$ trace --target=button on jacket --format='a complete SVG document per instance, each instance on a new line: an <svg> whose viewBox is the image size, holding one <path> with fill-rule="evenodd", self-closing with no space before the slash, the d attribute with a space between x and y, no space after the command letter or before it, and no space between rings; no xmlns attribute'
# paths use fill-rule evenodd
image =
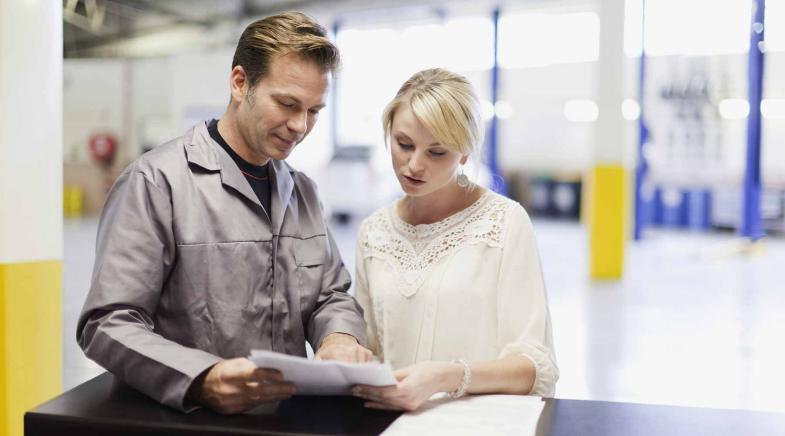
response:
<svg viewBox="0 0 785 436"><path fill-rule="evenodd" d="M132 386L170 407L188 411L194 407L185 397L190 384L201 373L222 359L248 356L254 347L305 357L305 340L317 348L324 336L334 332L350 333L364 345L366 328L360 306L347 292L351 281L324 220L314 182L282 161L271 160L271 212L268 217L244 176L230 157L210 136L203 122L184 135L145 154L124 171L109 193L99 225L92 284L78 323L77 338L86 355Z"/></svg>

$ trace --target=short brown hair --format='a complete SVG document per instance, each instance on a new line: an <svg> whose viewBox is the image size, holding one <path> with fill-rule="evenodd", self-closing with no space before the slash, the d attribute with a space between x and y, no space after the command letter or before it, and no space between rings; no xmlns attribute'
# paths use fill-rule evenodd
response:
<svg viewBox="0 0 785 436"><path fill-rule="evenodd" d="M291 53L296 53L304 59L311 60L326 70L331 71L335 70L341 61L338 49L327 37L327 33L324 27L308 16L299 12L287 12L261 19L249 24L243 32L239 40L233 57L232 68L238 65L244 67L251 90L268 72L271 60L276 55L285 55Z"/></svg>

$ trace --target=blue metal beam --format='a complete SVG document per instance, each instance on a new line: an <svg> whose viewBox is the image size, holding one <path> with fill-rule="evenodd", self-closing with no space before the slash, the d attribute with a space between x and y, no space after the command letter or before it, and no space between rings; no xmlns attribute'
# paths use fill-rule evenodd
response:
<svg viewBox="0 0 785 436"><path fill-rule="evenodd" d="M764 36L765 0L754 0L750 38L748 69L749 86L748 90L749 112L747 130L747 138L746 161L743 192L743 200L742 221L740 231L742 236L755 240L765 236L762 226L760 202L761 194L761 113L760 108L763 89L764 55L763 44Z"/></svg>
<svg viewBox="0 0 785 436"><path fill-rule="evenodd" d="M493 64L491 70L491 102L494 108L494 112L490 121L490 125L488 133L488 150L487 154L488 164L492 179L491 189L503 195L507 192L505 181L499 170L498 159L498 117L496 116L495 109L498 98L499 84L499 72L498 57L499 23L500 11L498 8L493 11L492 17L493 21Z"/></svg>
<svg viewBox="0 0 785 436"><path fill-rule="evenodd" d="M639 132L638 151L638 158L636 166L635 179L634 240L641 240L643 231L646 225L645 211L647 206L644 202L642 190L648 173L648 163L645 156L644 149L647 145L650 136L644 115L646 63L645 44L644 38L645 32L645 0L641 1L641 49L639 65L639 89L638 102L640 111L638 121Z"/></svg>

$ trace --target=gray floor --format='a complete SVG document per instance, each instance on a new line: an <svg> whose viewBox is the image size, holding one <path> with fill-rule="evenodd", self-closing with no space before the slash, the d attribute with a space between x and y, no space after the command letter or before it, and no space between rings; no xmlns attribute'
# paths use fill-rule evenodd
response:
<svg viewBox="0 0 785 436"><path fill-rule="evenodd" d="M750 248L730 234L702 234L672 231L651 231L644 242L628 244L624 280L597 283L588 279L587 232L577 223L552 222L534 219L548 288L561 376L556 397L763 410L785 412L785 248L785 240L781 236ZM97 224L95 219L66 220L65 225L64 287L64 386L70 388L103 371L84 357L74 339L76 319L90 281ZM354 265L354 224L333 228L347 265Z"/></svg>

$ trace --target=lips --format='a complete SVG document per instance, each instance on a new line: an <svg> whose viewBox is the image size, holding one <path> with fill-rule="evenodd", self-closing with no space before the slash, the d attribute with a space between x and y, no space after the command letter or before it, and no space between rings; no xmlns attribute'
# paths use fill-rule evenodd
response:
<svg viewBox="0 0 785 436"><path fill-rule="evenodd" d="M402 175L403 179L407 182L412 185L417 186L421 185L425 183L425 181L412 177L404 175Z"/></svg>
<svg viewBox="0 0 785 436"><path fill-rule="evenodd" d="M291 148L295 146L297 142L297 139L292 139L290 140L282 137L276 134L272 134L278 141L279 142L288 148Z"/></svg>

